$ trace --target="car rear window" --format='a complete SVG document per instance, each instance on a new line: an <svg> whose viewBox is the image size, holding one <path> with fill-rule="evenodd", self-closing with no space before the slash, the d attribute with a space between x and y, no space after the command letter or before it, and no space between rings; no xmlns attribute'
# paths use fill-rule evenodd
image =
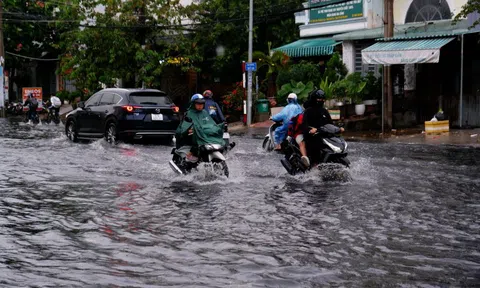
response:
<svg viewBox="0 0 480 288"><path fill-rule="evenodd" d="M137 92L129 94L130 102L133 104L154 105L170 105L174 103L171 100L167 95L163 93L147 92Z"/></svg>

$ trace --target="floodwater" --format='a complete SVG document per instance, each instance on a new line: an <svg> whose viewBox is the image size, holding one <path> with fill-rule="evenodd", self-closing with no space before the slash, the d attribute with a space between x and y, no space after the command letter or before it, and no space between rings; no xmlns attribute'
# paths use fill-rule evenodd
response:
<svg viewBox="0 0 480 288"><path fill-rule="evenodd" d="M103 139L90 143L71 143L65 138L63 125L40 125L35 127L0 118L0 287L467 287L480 287L480 149L460 146L435 146L386 143L350 143L351 167L340 180L326 181L319 171L300 176L290 177L280 165L280 155L264 153L261 148L263 134L234 135L237 145L227 158L231 178L217 177L205 170L183 177L175 175L168 166L171 147L163 145L123 144L111 148Z"/></svg>

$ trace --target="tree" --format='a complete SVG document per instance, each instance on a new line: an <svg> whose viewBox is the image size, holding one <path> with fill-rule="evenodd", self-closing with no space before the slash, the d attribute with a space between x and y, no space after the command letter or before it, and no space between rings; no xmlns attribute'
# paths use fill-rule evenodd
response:
<svg viewBox="0 0 480 288"><path fill-rule="evenodd" d="M154 87L159 85L158 78L172 51L176 50L176 44L172 40L178 33L175 25L179 23L181 17L179 13L179 0L71 0L70 9L61 14L63 19L75 19L79 27L63 34L61 46L66 52L62 59L62 72L67 79L74 79L78 88L85 88L91 91L98 90L102 85L113 86L118 78L133 86L139 86Z"/></svg>
<svg viewBox="0 0 480 288"><path fill-rule="evenodd" d="M31 68L34 68L37 63L33 58L46 59L44 58L53 59L57 58L60 52L57 45L62 28L53 23L46 21L54 16L57 6L53 1L3 0L3 7L4 11L3 18L5 61L5 69L16 73L11 73L10 81L16 83L19 87L27 85L30 80Z"/></svg>
<svg viewBox="0 0 480 288"><path fill-rule="evenodd" d="M199 4L185 8L186 14L194 23L195 33L190 34L184 39L189 42L185 47L194 47L189 55L197 54L196 59L201 61L195 63L196 67L203 71L225 75L229 75L233 71L240 71L240 61L248 47L248 21L249 5L248 1L236 0L206 0ZM270 42L272 47L277 47L298 39L298 29L292 14L281 14L281 12L292 11L300 7L304 1L278 0L254 0L254 50L268 54Z"/></svg>
<svg viewBox="0 0 480 288"><path fill-rule="evenodd" d="M462 18L467 18L468 16L469 15L476 12L478 13L480 10L480 0L469 0L462 8L459 14L456 15L455 20L457 21L461 19ZM476 27L475 26L480 24L480 18L473 23L472 27Z"/></svg>

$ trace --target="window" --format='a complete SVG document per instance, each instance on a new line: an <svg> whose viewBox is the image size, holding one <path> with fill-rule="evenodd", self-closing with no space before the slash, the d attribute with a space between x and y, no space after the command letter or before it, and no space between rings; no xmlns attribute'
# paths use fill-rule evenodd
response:
<svg viewBox="0 0 480 288"><path fill-rule="evenodd" d="M448 4L446 0L413 0L407 12L405 23L418 22L425 22L436 21L440 20L451 19L452 15Z"/></svg>
<svg viewBox="0 0 480 288"><path fill-rule="evenodd" d="M113 102L114 98L114 94L107 92L105 93L104 93L100 101L99 106L106 105L111 105Z"/></svg>
<svg viewBox="0 0 480 288"><path fill-rule="evenodd" d="M85 107L97 106L98 103L100 99L103 94L104 93L99 93L92 95L87 101L85 104Z"/></svg>
<svg viewBox="0 0 480 288"><path fill-rule="evenodd" d="M369 72L373 72L378 78L378 67L376 67L380 65L367 64L363 64L362 59L362 55L361 51L366 48L374 44L374 42L370 43L366 43L356 42L355 45L355 72L361 73L363 77L364 76L368 74Z"/></svg>
<svg viewBox="0 0 480 288"><path fill-rule="evenodd" d="M155 105L171 105L172 103L171 99L165 94L164 93L154 92L135 92L129 95L129 97L131 104Z"/></svg>
<svg viewBox="0 0 480 288"><path fill-rule="evenodd" d="M122 99L122 97L117 94L114 94L114 99L112 104L118 104Z"/></svg>

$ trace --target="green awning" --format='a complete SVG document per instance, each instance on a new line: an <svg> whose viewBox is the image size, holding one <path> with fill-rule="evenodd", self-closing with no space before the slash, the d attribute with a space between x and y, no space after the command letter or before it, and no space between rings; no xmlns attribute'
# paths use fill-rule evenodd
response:
<svg viewBox="0 0 480 288"><path fill-rule="evenodd" d="M340 42L337 42L331 38L312 38L310 39L301 39L286 45L273 49L271 50L277 51L281 51L291 57L305 57L314 56L329 55L333 54L336 45L340 44Z"/></svg>
<svg viewBox="0 0 480 288"><path fill-rule="evenodd" d="M400 41L380 42L362 50L362 61L366 64L378 64L389 65L402 64L425 63L438 63L440 56L440 48L452 41L456 38L438 38L436 39L410 40L406 41Z"/></svg>

